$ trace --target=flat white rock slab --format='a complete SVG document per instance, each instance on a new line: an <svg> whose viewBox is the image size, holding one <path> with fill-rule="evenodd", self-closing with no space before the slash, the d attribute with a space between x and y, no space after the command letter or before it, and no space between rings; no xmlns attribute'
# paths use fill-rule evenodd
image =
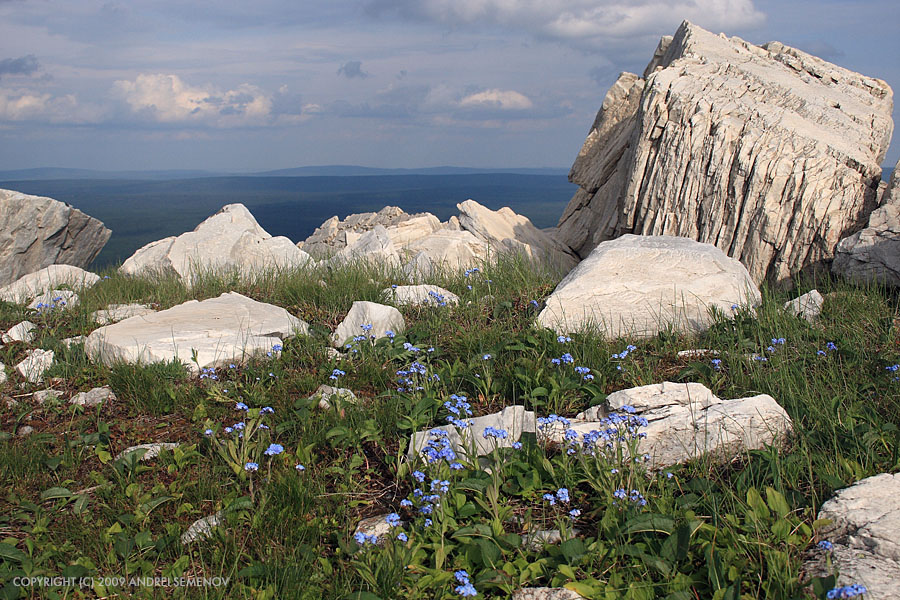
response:
<svg viewBox="0 0 900 600"><path fill-rule="evenodd" d="M132 303L130 304L111 304L104 309L96 311L91 314L92 319L101 325L106 325L118 322L131 317L151 314L155 312L150 306L143 304Z"/></svg>
<svg viewBox="0 0 900 600"><path fill-rule="evenodd" d="M110 365L119 362L142 364L179 360L195 373L200 369L243 361L250 356L270 352L274 345L281 344L284 338L308 333L308 325L280 307L256 301L234 292L228 292L218 297L201 301L194 300L156 313L128 318L118 323L99 328L86 337L85 350L91 359ZM195 351L197 358L196 364L192 359Z"/></svg>
<svg viewBox="0 0 900 600"><path fill-rule="evenodd" d="M19 341L27 343L33 341L35 335L33 331L37 326L33 323L27 320L19 323L11 328L0 337L3 343L9 343Z"/></svg>
<svg viewBox="0 0 900 600"><path fill-rule="evenodd" d="M16 365L16 369L25 379L31 383L38 383L42 381L44 373L52 366L54 359L54 354L53 350L34 349L27 354L25 359Z"/></svg>
<svg viewBox="0 0 900 600"><path fill-rule="evenodd" d="M460 302L458 296L447 290L438 286L422 284L423 285L404 285L388 288L382 291L382 297L386 300L394 303L399 306L439 306L456 305Z"/></svg>
<svg viewBox="0 0 900 600"><path fill-rule="evenodd" d="M433 437L429 433L435 429L445 431L451 448L461 459L465 459L470 447L474 447L476 456L484 456L492 452L495 447L507 448L519 440L523 433L535 433L536 419L534 412L525 410L523 405L506 406L502 411L488 415L466 419L471 425L462 430L451 424L420 431L413 434L407 452L407 458L412 461L419 457ZM482 435L487 427L506 430L508 435L505 439L486 438Z"/></svg>
<svg viewBox="0 0 900 600"><path fill-rule="evenodd" d="M400 335L405 329L405 320L397 308L368 301L355 301L344 320L338 326L332 336L332 345L337 348L343 347L355 337L363 335L370 339L378 339L385 336L388 330ZM362 328L365 324L373 326L368 332Z"/></svg>

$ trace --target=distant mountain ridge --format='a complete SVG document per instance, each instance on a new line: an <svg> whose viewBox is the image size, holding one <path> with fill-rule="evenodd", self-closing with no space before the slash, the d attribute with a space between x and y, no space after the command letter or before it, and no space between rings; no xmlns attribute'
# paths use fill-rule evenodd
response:
<svg viewBox="0 0 900 600"><path fill-rule="evenodd" d="M332 177L353 176L410 175L455 175L494 174L498 173L524 175L567 176L569 169L559 168L481 168L444 166L420 168L378 168L349 165L322 165L301 167L255 172L242 172L194 170L143 170L110 171L48 167L12 170L0 170L0 180L8 181L67 180L150 180L156 181L230 176L247 177L301 177L324 176Z"/></svg>

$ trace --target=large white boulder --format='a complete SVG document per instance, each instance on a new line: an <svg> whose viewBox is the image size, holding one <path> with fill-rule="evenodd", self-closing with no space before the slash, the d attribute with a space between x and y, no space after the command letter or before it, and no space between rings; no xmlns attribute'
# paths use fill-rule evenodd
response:
<svg viewBox="0 0 900 600"><path fill-rule="evenodd" d="M229 292L218 297L200 301L192 300L163 311L132 317L93 331L85 340L85 351L91 359L110 365L119 362L147 364L178 359L195 373L200 369L241 362L248 356L267 353L285 338L309 332L307 324L280 307L256 301L234 292Z"/></svg>
<svg viewBox="0 0 900 600"><path fill-rule="evenodd" d="M10 190L0 190L0 285L6 285L25 275L56 263L85 268L96 257L110 237L111 232L101 222L66 204L47 197L34 196Z"/></svg>
<svg viewBox="0 0 900 600"><path fill-rule="evenodd" d="M739 399L721 400L702 384L663 382L614 392L607 397L605 405L597 406L577 415L571 422L571 429L579 434L579 439L593 431L605 431L610 425L602 421L612 411L623 415L627 407L633 408L635 416L647 419L648 426L637 430L647 435L638 445L638 453L650 455L646 462L650 468L662 468L711 454L717 460L730 460L748 451L775 444L791 431L791 419L772 397L764 394ZM563 431L559 428L554 428L546 433L551 440L561 443L566 443Z"/></svg>
<svg viewBox="0 0 900 600"><path fill-rule="evenodd" d="M819 529L818 534L833 545L832 551L817 549L805 566L811 576L829 576L835 567L839 573L838 584L844 586L854 584L864 585L867 589L866 600L900 600L900 503L900 474L883 473L860 481L838 492L822 505L817 519L831 521Z"/></svg>
<svg viewBox="0 0 900 600"><path fill-rule="evenodd" d="M569 177L580 187L559 221L559 239L585 257L600 243L626 233L681 236L713 244L745 264L757 284L765 278L786 281L801 269L819 267L832 258L839 241L859 228L875 206L882 163L892 134L892 91L885 81L855 73L775 41L758 47L738 38L716 35L685 21L673 37L664 37L642 76L623 74L607 95Z"/></svg>
<svg viewBox="0 0 900 600"><path fill-rule="evenodd" d="M389 330L398 335L405 330L405 321L398 309L394 307L367 301L355 301L345 318L338 326L332 336L332 345L336 348L340 348L351 342L355 337L364 336L369 340L376 340L385 336Z"/></svg>
<svg viewBox="0 0 900 600"><path fill-rule="evenodd" d="M451 424L417 432L412 435L406 456L410 460L416 460L429 443L436 438L431 432L437 430L445 433L451 449L462 459L487 455L497 448L509 448L520 439L523 433L536 433L536 420L535 413L520 405L507 406L497 413L465 419L471 424L463 430ZM506 431L506 438L484 437L484 430L490 427ZM476 456L467 456L473 450Z"/></svg>
<svg viewBox="0 0 900 600"><path fill-rule="evenodd" d="M54 264L34 272L29 273L0 289L0 300L24 304L45 293L64 286L68 286L76 290L87 288L92 286L99 281L99 276L72 265Z"/></svg>
<svg viewBox="0 0 900 600"><path fill-rule="evenodd" d="M177 275L189 284L200 274L211 272L236 271L249 276L262 270L276 270L303 267L313 263L311 258L285 237L273 237L262 228L243 204L231 204L225 206L218 212L204 221L193 230L176 237L170 237L150 243L138 250L121 265L120 272L134 276Z"/></svg>
<svg viewBox="0 0 900 600"><path fill-rule="evenodd" d="M602 243L584 260L564 278L547 300L538 318L538 323L562 334L594 327L611 338L629 335L636 337L652 337L671 324L677 331L698 332L705 330L712 321L710 309L715 308L727 315L732 314L734 306L759 304L761 294L744 266L712 245L678 237L625 235L617 239Z"/></svg>
<svg viewBox="0 0 900 600"><path fill-rule="evenodd" d="M331 267L339 267L349 263L360 263L375 266L395 267L400 265L400 257L394 244L383 225L375 225L372 229L365 232L330 258L327 264Z"/></svg>

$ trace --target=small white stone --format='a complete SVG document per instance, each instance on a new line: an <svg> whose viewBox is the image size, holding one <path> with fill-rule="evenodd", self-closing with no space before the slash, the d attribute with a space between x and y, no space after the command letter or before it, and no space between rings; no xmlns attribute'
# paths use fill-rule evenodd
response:
<svg viewBox="0 0 900 600"><path fill-rule="evenodd" d="M163 442L157 443L142 444L130 447L124 450L117 455L114 460L117 461L126 457L130 454L142 450L147 450L140 458L139 461L143 462L151 460L155 458L164 450L171 450L179 446L179 443L168 443Z"/></svg>
<svg viewBox="0 0 900 600"><path fill-rule="evenodd" d="M810 322L814 322L820 313L824 302L824 297L815 289L801 296L784 304L784 309L789 312Z"/></svg>
<svg viewBox="0 0 900 600"><path fill-rule="evenodd" d="M108 401L115 401L117 398L109 386L94 388L87 392L81 392L70 399L69 402L71 404L88 408L97 406Z"/></svg>
<svg viewBox="0 0 900 600"><path fill-rule="evenodd" d="M16 369L25 379L31 383L39 383L43 378L43 374L52 366L54 358L54 352L50 350L36 349L32 349L28 354L25 359L16 365Z"/></svg>
<svg viewBox="0 0 900 600"><path fill-rule="evenodd" d="M212 529L221 525L224 517L223 512L220 511L212 515L199 519L192 523L181 537L180 541L182 545L186 545L196 541L208 538L212 533Z"/></svg>
<svg viewBox="0 0 900 600"><path fill-rule="evenodd" d="M19 323L11 328L5 333L0 338L5 343L9 343L17 341L28 343L33 342L35 335L34 331L36 328L36 324L26 320Z"/></svg>

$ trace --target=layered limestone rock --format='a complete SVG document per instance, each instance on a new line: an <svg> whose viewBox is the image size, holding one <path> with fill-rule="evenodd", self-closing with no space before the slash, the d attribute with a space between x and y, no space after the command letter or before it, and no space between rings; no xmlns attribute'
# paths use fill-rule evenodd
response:
<svg viewBox="0 0 900 600"><path fill-rule="evenodd" d="M95 258L109 239L111 232L101 222L66 204L47 197L34 196L10 190L0 190L0 285L6 285L25 275L53 264L66 264L84 268Z"/></svg>
<svg viewBox="0 0 900 600"><path fill-rule="evenodd" d="M714 246L679 237L625 235L617 239L601 243L591 254L566 276L547 299L538 319L539 324L562 334L593 328L612 339L623 336L652 337L669 326L678 331L696 333L704 331L712 322L711 308L730 316L739 306L760 304L761 297L746 268Z"/></svg>
<svg viewBox="0 0 900 600"><path fill-rule="evenodd" d="M892 286L900 286L900 171L900 160L893 170L889 184L884 192L881 206L871 213L866 228L844 239L839 243L832 266L833 271L850 279L861 282L877 282Z"/></svg>
<svg viewBox="0 0 900 600"><path fill-rule="evenodd" d="M775 41L758 47L735 37L717 36L685 21L673 38L663 38L643 77L623 73L608 93L569 177L580 186L558 224L559 239L584 257L601 242L626 233L681 236L713 244L746 265L756 283L767 277L782 282L804 268L817 266L832 258L839 240L860 228L875 205L883 157L892 134L892 91L884 81L857 74Z"/></svg>
<svg viewBox="0 0 900 600"><path fill-rule="evenodd" d="M440 221L430 213L411 215L397 207L387 206L376 213L371 212L351 214L342 221L336 216L327 220L304 241L297 245L315 258L326 258L331 256L356 242L363 234L379 225L385 228L394 244L403 245L440 228Z"/></svg>
<svg viewBox="0 0 900 600"><path fill-rule="evenodd" d="M308 324L290 314L283 308L252 300L235 292L229 292L218 297L200 301L192 300L163 311L131 317L117 323L98 328L89 335L85 342L85 351L91 359L110 365L120 362L144 364L178 360L193 371L241 362L249 356L269 353L275 345L281 345L284 338L308 332Z"/></svg>
<svg viewBox="0 0 900 600"><path fill-rule="evenodd" d="M147 244L124 262L120 269L123 274L139 276L176 275L189 284L198 274L235 270L249 275L268 269L284 269L302 267L314 262L309 256L286 237L273 237L260 226L245 206L239 203L225 206L217 213L204 221L193 230L176 237L170 237Z"/></svg>
<svg viewBox="0 0 900 600"><path fill-rule="evenodd" d="M834 497L823 504L817 519L829 521L817 532L832 544L832 551L817 550L805 566L811 576L829 576L836 568L839 574L838 585L860 584L868 588L864 598L882 600L899 600L900 594L897 584L900 579L900 491L900 474L885 473L864 479L836 493Z"/></svg>

